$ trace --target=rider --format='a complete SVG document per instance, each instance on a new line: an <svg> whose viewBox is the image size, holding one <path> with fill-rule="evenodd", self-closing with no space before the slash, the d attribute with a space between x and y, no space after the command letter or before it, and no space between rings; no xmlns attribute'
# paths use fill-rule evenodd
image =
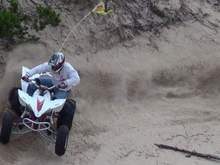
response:
<svg viewBox="0 0 220 165"><path fill-rule="evenodd" d="M54 92L54 98L57 99L67 98L70 92L70 89L74 86L78 85L80 81L80 78L77 71L73 68L71 64L65 62L65 57L63 53L61 52L57 52L53 54L49 60L49 62L46 62L35 67L29 71L26 75L22 77L23 80L28 81L29 81L29 77L34 76L32 75L47 72L49 72L52 76L58 83L57 87L58 87ZM76 104L74 100L70 101L71 100L67 100L63 108L59 113L59 116L57 122L57 127L61 126L62 124L67 125L70 130L71 128L73 119L76 107ZM30 84L28 87L27 92L29 95L33 95L34 91L36 91L37 87L33 84ZM39 78L41 84L45 83L49 86L53 86L53 84L47 79L43 79Z"/></svg>
<svg viewBox="0 0 220 165"><path fill-rule="evenodd" d="M49 61L39 65L28 71L22 78L23 80L28 81L29 81L29 77L30 77L36 74L44 73L49 72L52 76L58 83L57 87L58 87L54 92L54 97L58 99L67 98L70 92L70 89L74 86L78 85L80 81L80 78L77 71L74 69L70 63L65 62L65 57L63 53L61 52L56 52L50 57ZM37 89L35 85L31 83L28 87L27 92L29 95L33 95L34 91ZM49 80L40 78L41 82L47 85L48 86L52 86L53 84Z"/></svg>

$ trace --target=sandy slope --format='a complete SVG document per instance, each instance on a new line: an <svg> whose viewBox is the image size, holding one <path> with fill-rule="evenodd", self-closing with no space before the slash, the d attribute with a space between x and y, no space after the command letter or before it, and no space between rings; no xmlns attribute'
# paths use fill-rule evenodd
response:
<svg viewBox="0 0 220 165"><path fill-rule="evenodd" d="M197 164L204 165L217 163L195 158L187 158L183 155L169 151L158 150L153 143L163 143L211 154L220 155L219 146L220 142L219 111L219 83L220 41L220 34L214 30L197 22L187 22L184 26L174 27L164 30L159 38L154 38L155 45L158 49L152 48L152 43L149 43L148 34L143 34L134 40L116 46L109 50L104 50L94 54L90 52L76 55L67 48L67 59L79 70L82 79L80 86L75 89L74 94L78 104L78 108L70 138L68 151L61 159L53 154L53 147L34 135L27 135L19 137L13 137L10 143L6 146L0 145L0 164L9 165L37 165L41 164L52 165L126 165L142 164L163 165L174 165ZM1 97L2 103L6 100L5 96L9 88L17 83L20 71L22 64L31 67L46 60L54 48L54 41L45 39L43 43L21 45L9 52L5 75L0 83ZM214 13L210 19L216 21L219 13Z"/></svg>
<svg viewBox="0 0 220 165"><path fill-rule="evenodd" d="M137 38L134 42L135 46L128 48L120 45L110 50L83 56L73 56L68 58L80 71L82 79L81 85L75 92L78 103L78 112L76 115L67 153L61 158L56 157L53 153L53 147L41 141L38 136L30 135L12 138L11 143L6 146L1 145L0 150L1 164L16 164L23 165L34 164L32 165L45 164L57 165L66 164L77 164L81 165L90 164L104 164L108 165L113 164L183 164L216 164L214 163L195 158L185 158L184 155L167 151L158 150L153 144L156 143L162 143L176 145L187 149L196 150L207 153L220 154L218 144L220 144L219 139L219 121L218 112L219 105L218 96L206 98L190 93L187 85L180 87L158 87L150 80L157 70L169 67L181 74L181 70L176 69L177 65L185 67L198 62L205 61L205 68L217 67L219 59L218 54L220 47L214 42L207 40L200 40L200 36L209 37L213 32L196 23L185 27L173 28L164 32L162 37L156 41L160 50L158 51L148 47L144 36ZM48 58L43 54L48 54L47 50L42 44L35 45L29 44L17 47L10 55L7 65L7 79L12 80L15 74L16 76L21 65L25 65L32 66ZM167 98L166 95L169 90L181 98ZM43 56L35 56L35 52L39 52ZM217 43L220 39L216 34L215 37ZM199 27L200 32L195 34ZM190 94L184 97L184 93ZM191 89L195 86L192 84Z"/></svg>

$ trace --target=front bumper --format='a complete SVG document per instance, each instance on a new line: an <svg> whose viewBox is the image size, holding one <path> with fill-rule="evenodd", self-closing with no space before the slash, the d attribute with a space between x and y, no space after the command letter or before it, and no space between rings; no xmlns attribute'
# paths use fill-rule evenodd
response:
<svg viewBox="0 0 220 165"><path fill-rule="evenodd" d="M34 121L28 118L23 118L22 122L24 126L25 126L33 131L37 131L36 132L48 130L51 128L51 124L48 122L42 122Z"/></svg>

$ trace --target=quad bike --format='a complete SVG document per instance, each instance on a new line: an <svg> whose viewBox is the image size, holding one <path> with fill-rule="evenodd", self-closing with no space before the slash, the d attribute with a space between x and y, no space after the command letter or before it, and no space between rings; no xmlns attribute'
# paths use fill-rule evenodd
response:
<svg viewBox="0 0 220 165"><path fill-rule="evenodd" d="M58 156L62 156L65 152L68 144L69 131L71 128L75 107L75 102L68 99L53 99L53 90L57 87L54 85L49 87L42 85L39 81L39 77L43 75L37 74L30 78L30 82L27 82L21 79L21 88L15 88L10 92L9 101L11 105L11 108L15 111L16 115L15 115L10 111L6 111L3 113L1 133L0 132L1 142L4 144L8 143L10 139L10 134L24 134L30 132L36 132L43 137L51 142L55 143L55 152ZM27 88L30 83L34 84L38 88L31 97L27 92ZM26 74L29 69L23 66L22 71L22 76ZM70 114L62 114L66 112L73 112Z"/></svg>

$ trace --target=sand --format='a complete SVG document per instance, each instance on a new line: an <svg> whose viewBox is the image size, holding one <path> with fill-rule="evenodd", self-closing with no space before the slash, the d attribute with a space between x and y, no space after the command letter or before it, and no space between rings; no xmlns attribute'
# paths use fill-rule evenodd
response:
<svg viewBox="0 0 220 165"><path fill-rule="evenodd" d="M68 149L63 157L57 157L54 153L54 148L35 134L19 136L13 136L9 144L0 146L0 165L37 165L41 164L50 165L140 165L144 164L155 165L204 165L218 163L193 157L188 158L183 154L158 149L153 143L162 143L210 154L220 155L220 137L219 98L219 84L220 80L218 72L220 67L220 37L219 33L200 23L188 20L184 25L172 26L168 29L164 29L159 37L153 37L157 49L150 44L148 39L149 33L144 33L132 40L117 45L110 49L102 50L96 53L85 52L78 55L74 54L75 50L66 49L67 60L79 70L82 83L73 90L73 96L77 103L77 110L70 136ZM21 66L32 67L47 60L52 51L58 46L50 38L41 43L31 43L19 45L9 52L4 76L0 82L1 100L3 105L7 99L7 92L12 86L19 85L19 77ZM212 13L210 20L218 19L218 13Z"/></svg>

